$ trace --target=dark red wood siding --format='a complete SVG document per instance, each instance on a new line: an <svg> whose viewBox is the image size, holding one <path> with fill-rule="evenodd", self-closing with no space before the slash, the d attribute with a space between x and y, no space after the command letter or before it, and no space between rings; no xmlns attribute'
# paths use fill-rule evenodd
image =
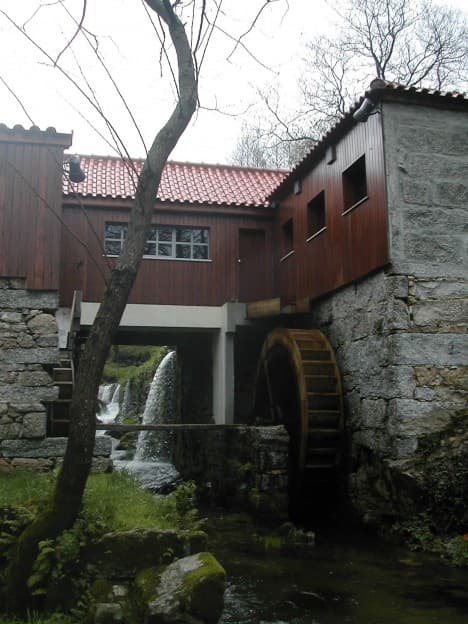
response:
<svg viewBox="0 0 468 624"><path fill-rule="evenodd" d="M157 259L143 259L129 302L145 304L190 305L221 305L226 302L239 300L239 231L244 230L263 230L265 238L265 278L258 293L252 292L253 299L271 297L275 295L273 240L273 212L266 208L249 209L245 208L201 207L173 205L156 207L153 223L163 225L208 228L210 233L210 262ZM72 300L73 290L82 290L85 301L101 301L105 283L99 271L106 275L113 260L104 256L103 251L104 226L106 222L124 223L128 220L128 207L123 205L119 208L115 199L86 206L87 218L78 205L64 205L64 222L77 238L85 243L86 249L65 229L62 233L62 252L61 303L68 306Z"/></svg>
<svg viewBox="0 0 468 624"><path fill-rule="evenodd" d="M27 287L31 289L58 289L60 270L60 251L63 148L69 145L71 136L48 132L0 129L0 275L4 276L25 278Z"/></svg>
<svg viewBox="0 0 468 624"><path fill-rule="evenodd" d="M367 122L356 125L336 144L336 160L328 165L325 155L302 180L302 191L296 195L293 191L280 202L277 223L277 238L281 240L283 224L293 217L294 253L282 259L281 244L276 253L282 303L309 298L315 298L334 290L386 264L388 259L386 198L381 124L379 115L374 115ZM367 179L367 199L346 215L342 215L344 208L342 173L365 154ZM309 241L307 206L323 190L325 195L326 230Z"/></svg>

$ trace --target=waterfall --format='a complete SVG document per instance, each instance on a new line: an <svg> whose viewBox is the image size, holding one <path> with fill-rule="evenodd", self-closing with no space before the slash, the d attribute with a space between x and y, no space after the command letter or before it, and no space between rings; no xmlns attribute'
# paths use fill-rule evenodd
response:
<svg viewBox="0 0 468 624"><path fill-rule="evenodd" d="M130 379L128 379L125 385L122 401L119 413L116 418L116 423L121 424L123 423L126 417L133 415L132 404L132 384Z"/></svg>
<svg viewBox="0 0 468 624"><path fill-rule="evenodd" d="M119 384L114 383L114 384L101 385L98 392L99 410L97 414L99 421L106 424L112 422L114 422L119 412L120 407L119 402L120 388Z"/></svg>
<svg viewBox="0 0 468 624"><path fill-rule="evenodd" d="M176 402L175 374L176 368L176 351L171 351L161 361L157 369L150 387L142 419L142 424L159 424L175 422L176 410L175 406ZM149 461L170 462L172 454L172 444L173 436L172 432L154 431L143 431L139 434L135 457L135 461Z"/></svg>
<svg viewBox="0 0 468 624"><path fill-rule="evenodd" d="M143 488L159 492L163 492L173 487L179 477L176 468L171 464L173 433L164 431L143 431L139 433L134 460L123 459L121 454L125 455L125 451L114 451L113 457L114 467L118 470L124 470L135 477ZM172 351L165 356L160 363L153 378L147 398L142 420L143 424L150 424L174 422L176 417L176 352ZM130 395L131 384L127 384L122 409L125 414L127 404L131 406Z"/></svg>

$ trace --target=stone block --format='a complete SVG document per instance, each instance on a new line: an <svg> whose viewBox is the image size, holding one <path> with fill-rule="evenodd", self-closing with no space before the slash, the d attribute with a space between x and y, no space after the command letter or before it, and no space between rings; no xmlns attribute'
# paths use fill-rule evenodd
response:
<svg viewBox="0 0 468 624"><path fill-rule="evenodd" d="M422 180L412 179L404 179L402 185L402 194L406 203L428 205L431 203L431 198L432 194L431 189L431 182Z"/></svg>
<svg viewBox="0 0 468 624"><path fill-rule="evenodd" d="M468 322L468 298L464 299L447 299L435 301L428 300L418 303L417 301L413 306L413 316L414 324L419 327L431 328L443 331L446 328L450 329L457 326L461 328L467 326Z"/></svg>
<svg viewBox="0 0 468 624"><path fill-rule="evenodd" d="M21 372L18 376L17 383L21 386L33 387L42 386L48 386L52 385L52 381L48 373L44 371L27 371Z"/></svg>
<svg viewBox="0 0 468 624"><path fill-rule="evenodd" d="M23 421L22 438L46 438L46 430L47 426L46 421L46 414L43 412L24 414Z"/></svg>
<svg viewBox="0 0 468 624"><path fill-rule="evenodd" d="M378 303L385 301L387 297L387 292L388 288L387 283L388 279L382 271L379 272L366 278L356 284L356 291L355 296L356 308L366 310Z"/></svg>
<svg viewBox="0 0 468 624"><path fill-rule="evenodd" d="M46 472L52 470L55 466L53 459L43 459L21 458L16 458L12 460L11 465L16 468L23 470L28 470L42 472Z"/></svg>
<svg viewBox="0 0 468 624"><path fill-rule="evenodd" d="M43 404L37 401L28 402L20 401L10 402L10 408L18 413L39 412L45 412L45 408Z"/></svg>
<svg viewBox="0 0 468 624"><path fill-rule="evenodd" d="M402 299L406 299L408 296L409 283L408 276L404 275L390 275L385 277L385 290L386 288L385 298L390 298L392 297Z"/></svg>
<svg viewBox="0 0 468 624"><path fill-rule="evenodd" d="M36 335L47 335L56 334L58 331L58 329L55 317L50 314L42 313L33 317L27 324L29 329Z"/></svg>
<svg viewBox="0 0 468 624"><path fill-rule="evenodd" d="M10 458L14 457L29 458L36 458L63 457L64 455L67 443L67 438L46 438L41 440L5 440L0 443L0 451L4 457Z"/></svg>
<svg viewBox="0 0 468 624"><path fill-rule="evenodd" d="M110 456L112 449L112 439L108 436L97 436L95 442L94 452L94 456Z"/></svg>
<svg viewBox="0 0 468 624"><path fill-rule="evenodd" d="M20 423L16 422L10 422L9 424L0 424L0 440L15 440L19 438L21 434L22 427ZM4 456L8 457L12 457L12 455L8 455L3 452L3 445L4 444L0 443L0 451Z"/></svg>
<svg viewBox="0 0 468 624"><path fill-rule="evenodd" d="M454 235L443 235L441 234L432 236L422 235L419 233L409 232L405 237L406 258L411 259L417 259L426 261L429 263L439 265L439 272L441 263L462 263L466 260L464 249L464 240L462 236L458 237Z"/></svg>
<svg viewBox="0 0 468 624"><path fill-rule="evenodd" d="M9 311L11 312L3 312L0 316L0 321L1 321L5 323L21 323L22 321L22 314L17 312L13 312Z"/></svg>
<svg viewBox="0 0 468 624"><path fill-rule="evenodd" d="M35 291L17 290L0 290L0 307L11 308L13 309L24 308L44 310L55 310L58 306L58 291Z"/></svg>
<svg viewBox="0 0 468 624"><path fill-rule="evenodd" d="M54 386L21 386L18 384L0 384L0 396L6 400L16 401L20 400L39 401L54 401L58 396L58 388Z"/></svg>
<svg viewBox="0 0 468 624"><path fill-rule="evenodd" d="M366 399L366 398L361 401L360 412L361 428L366 429L380 429L384 427L386 419L386 410L387 402L382 399Z"/></svg>
<svg viewBox="0 0 468 624"><path fill-rule="evenodd" d="M388 417L387 428L390 435L400 438L405 438L418 437L438 432L442 430L450 423L451 417L451 411L436 403L404 399L394 399L389 402L388 409Z"/></svg>
<svg viewBox="0 0 468 624"><path fill-rule="evenodd" d="M18 347L23 348L27 348L27 349L35 347L35 342L31 335L27 334L22 334L17 337L16 343Z"/></svg>
<svg viewBox="0 0 468 624"><path fill-rule="evenodd" d="M406 333L404 334L396 334L389 337L390 345L389 351L392 364L399 365L424 366L431 366L440 367L466 365L468 364L468 351L466 347L466 336L455 334L434 334Z"/></svg>
<svg viewBox="0 0 468 624"><path fill-rule="evenodd" d="M468 187L466 182L448 181L444 181L436 186L436 203L441 206L465 206L468 201ZM466 171L465 173L465 180L466 178Z"/></svg>
<svg viewBox="0 0 468 624"><path fill-rule="evenodd" d="M21 364L29 363L36 364L55 364L59 361L60 357L58 348L45 347L41 348L19 348L4 350L0 353L0 362L4 362L12 364L16 363Z"/></svg>
<svg viewBox="0 0 468 624"><path fill-rule="evenodd" d="M429 280L425 280L419 279L415 280L414 293L415 297L422 300L433 299L455 298L468 296L468 284L466 280L450 280L443 278L445 279Z"/></svg>
<svg viewBox="0 0 468 624"><path fill-rule="evenodd" d="M37 336L36 339L36 344L40 347L58 347L58 334L48 334L50 335L45 335Z"/></svg>

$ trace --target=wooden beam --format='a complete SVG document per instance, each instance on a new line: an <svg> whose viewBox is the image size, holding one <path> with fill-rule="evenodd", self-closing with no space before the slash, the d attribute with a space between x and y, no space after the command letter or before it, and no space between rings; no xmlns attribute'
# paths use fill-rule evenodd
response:
<svg viewBox="0 0 468 624"><path fill-rule="evenodd" d="M281 311L281 305L280 298L272 298L274 299L269 299L253 302L247 304L247 318L252 319L270 317L279 315Z"/></svg>
<svg viewBox="0 0 468 624"><path fill-rule="evenodd" d="M99 423L95 426L97 430L123 432L146 431L189 430L203 430L218 429L222 428L227 429L238 429L247 427L249 425L236 425L232 424L228 425L220 425L212 423L181 423L149 424L109 424Z"/></svg>

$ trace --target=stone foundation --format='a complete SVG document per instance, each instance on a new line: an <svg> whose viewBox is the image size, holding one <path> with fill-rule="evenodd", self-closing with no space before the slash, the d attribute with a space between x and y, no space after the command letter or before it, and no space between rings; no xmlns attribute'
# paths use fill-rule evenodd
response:
<svg viewBox="0 0 468 624"><path fill-rule="evenodd" d="M24 280L0 278L0 455L2 470L13 468L24 468L36 470L51 470L58 466L64 455L66 443L66 438L47 438L47 415L46 404L58 398L58 388L52 384L51 370L60 360L58 345L58 329L55 316L58 305L58 293L54 291L32 291L25 288ZM110 470L110 442L100 438L97 442L94 463L94 470Z"/></svg>
<svg viewBox="0 0 468 624"><path fill-rule="evenodd" d="M277 518L286 518L288 514L288 463L289 437L283 426L269 427L238 427L220 426L215 429L209 429L201 431L189 430L181 431L178 435L175 463L183 478L194 480L199 487L199 491L206 500L233 508L245 509L258 514L272 514Z"/></svg>
<svg viewBox="0 0 468 624"><path fill-rule="evenodd" d="M396 474L405 471L405 480L412 489L419 489L420 479L408 474L408 459L415 459L425 447L425 442L435 436L453 436L453 422L466 429L466 421L460 425L460 412L466 410L468 390L468 360L465 335L468 312L464 315L459 311L468 301L462 297L463 285L459 281L428 280L381 271L358 283L349 286L314 306L310 325L320 327L327 335L335 350L342 376L345 398L351 499L361 516L371 518L377 515L406 513L417 504L413 495L404 496L401 483L395 488ZM423 465L417 468L418 473L425 470Z"/></svg>

